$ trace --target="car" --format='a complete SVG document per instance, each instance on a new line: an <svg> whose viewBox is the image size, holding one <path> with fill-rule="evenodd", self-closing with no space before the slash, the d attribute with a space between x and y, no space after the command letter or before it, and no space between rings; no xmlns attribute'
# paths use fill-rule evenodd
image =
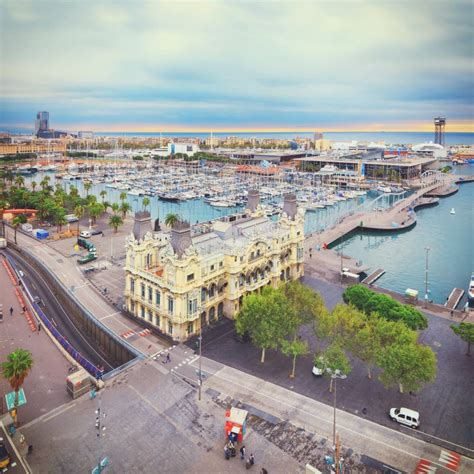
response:
<svg viewBox="0 0 474 474"><path fill-rule="evenodd" d="M97 259L97 256L93 253L89 253L89 254L85 256L78 259L77 262L77 263L82 265L83 264L88 263L92 261Z"/></svg>
<svg viewBox="0 0 474 474"><path fill-rule="evenodd" d="M23 271L21 270L19 270L18 273L18 275L22 278L25 276Z"/></svg>
<svg viewBox="0 0 474 474"><path fill-rule="evenodd" d="M9 454L5 446L4 441L2 437L0 437L0 469L4 469L8 467L11 461L10 455Z"/></svg>
<svg viewBox="0 0 474 474"><path fill-rule="evenodd" d="M79 235L80 235L80 237L86 238L90 238L92 234L91 233L90 231L84 230L82 231L81 231Z"/></svg>
<svg viewBox="0 0 474 474"><path fill-rule="evenodd" d="M391 408L389 414L389 415L392 420L404 425L408 426L412 428L418 428L420 424L420 417L419 413L413 410L406 408L403 407L399 408Z"/></svg>
<svg viewBox="0 0 474 474"><path fill-rule="evenodd" d="M103 231L101 230L95 230L91 231L91 233L92 237L94 235L102 235L103 233Z"/></svg>
<svg viewBox="0 0 474 474"><path fill-rule="evenodd" d="M315 359L315 362L312 369L312 374L317 377L321 377L324 373L325 362L323 356L320 356Z"/></svg>

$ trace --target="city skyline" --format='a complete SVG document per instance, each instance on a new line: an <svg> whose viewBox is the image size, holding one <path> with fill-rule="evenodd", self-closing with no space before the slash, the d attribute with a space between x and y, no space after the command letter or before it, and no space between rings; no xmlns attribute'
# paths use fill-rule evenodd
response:
<svg viewBox="0 0 474 474"><path fill-rule="evenodd" d="M473 118L472 4L464 1L453 4L445 2L387 2L380 4L365 2L304 3L234 2L114 2L114 9L105 1L76 4L57 2L7 2L1 4L2 42L7 46L2 53L3 72L0 106L0 128L33 129L34 117L38 110L49 110L53 129L156 132L183 131L248 132L267 131L432 131L434 116L447 116L447 132L474 131Z"/></svg>

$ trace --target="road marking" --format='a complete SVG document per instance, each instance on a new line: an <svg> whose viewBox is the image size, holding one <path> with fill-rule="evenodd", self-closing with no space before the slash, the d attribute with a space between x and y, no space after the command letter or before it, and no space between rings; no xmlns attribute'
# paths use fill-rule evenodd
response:
<svg viewBox="0 0 474 474"><path fill-rule="evenodd" d="M193 364L193 363L199 359L199 356L198 355L196 356L192 359L189 361L189 365Z"/></svg>
<svg viewBox="0 0 474 474"><path fill-rule="evenodd" d="M460 462L461 462L461 456L458 454L454 452L448 451L442 449L440 454L439 461L447 468L456 471L458 470Z"/></svg>
<svg viewBox="0 0 474 474"><path fill-rule="evenodd" d="M105 316L101 318L98 319L101 321L102 321L106 319L116 315L121 314L121 312L119 311L112 313Z"/></svg>

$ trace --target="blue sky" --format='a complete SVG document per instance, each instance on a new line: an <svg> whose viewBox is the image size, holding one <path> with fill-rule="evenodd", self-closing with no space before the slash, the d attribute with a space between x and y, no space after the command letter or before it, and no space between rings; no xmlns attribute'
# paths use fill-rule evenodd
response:
<svg viewBox="0 0 474 474"><path fill-rule="evenodd" d="M447 116L452 131L473 128L473 4L469 1L388 0L370 1L206 1L93 1L3 0L0 4L1 50L0 128L32 127L36 110L49 110L54 128L109 130L263 130L282 129L301 130L432 129L432 117L439 115Z"/></svg>

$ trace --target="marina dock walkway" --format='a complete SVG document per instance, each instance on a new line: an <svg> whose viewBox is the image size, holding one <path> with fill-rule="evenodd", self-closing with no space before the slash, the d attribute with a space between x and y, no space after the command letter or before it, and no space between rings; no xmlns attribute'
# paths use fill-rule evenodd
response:
<svg viewBox="0 0 474 474"><path fill-rule="evenodd" d="M379 268L374 272L365 278L365 279L361 282L370 286L382 276L385 274L385 270Z"/></svg>
<svg viewBox="0 0 474 474"><path fill-rule="evenodd" d="M464 290L459 288L454 288L450 294L445 304L445 306L449 309L456 309L464 294Z"/></svg>

